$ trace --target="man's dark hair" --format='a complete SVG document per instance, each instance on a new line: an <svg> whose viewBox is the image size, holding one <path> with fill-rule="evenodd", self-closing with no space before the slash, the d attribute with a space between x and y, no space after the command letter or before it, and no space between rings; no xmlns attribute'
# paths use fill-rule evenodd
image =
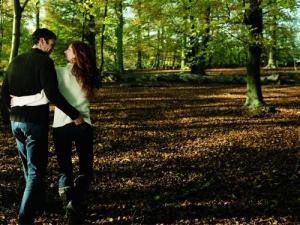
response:
<svg viewBox="0 0 300 225"><path fill-rule="evenodd" d="M44 28L40 28L36 30L35 30L32 35L32 42L33 44L37 44L40 38L44 38L47 43L48 43L48 40L52 39L56 40L57 37L56 36L53 32L48 29Z"/></svg>

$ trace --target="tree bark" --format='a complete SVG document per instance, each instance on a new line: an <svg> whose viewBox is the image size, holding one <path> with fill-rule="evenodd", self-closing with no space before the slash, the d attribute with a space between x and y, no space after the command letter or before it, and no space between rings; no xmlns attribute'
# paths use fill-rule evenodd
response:
<svg viewBox="0 0 300 225"><path fill-rule="evenodd" d="M123 73L124 72L123 57L123 28L124 24L123 11L123 0L118 0L116 6L116 10L118 21L118 25L116 30L117 42L116 61L116 70L119 75Z"/></svg>
<svg viewBox="0 0 300 225"><path fill-rule="evenodd" d="M143 57L142 50L142 29L141 22L138 24L137 39L137 69L141 69L143 68L142 55ZM141 21L141 9L142 4L140 0L138 2L137 14L138 14L139 21Z"/></svg>
<svg viewBox="0 0 300 225"><path fill-rule="evenodd" d="M202 75L204 75L208 62L208 58L207 51L208 45L210 38L210 22L211 6L208 4L205 11L204 18L204 24L205 28L201 43L200 45L199 41L199 37L195 36L190 37L192 49L188 57L190 59L191 63L190 67L191 69L191 73ZM193 30L195 30L195 18L191 14L190 18L192 25L192 33L197 33ZM192 0L189 1L192 2Z"/></svg>
<svg viewBox="0 0 300 225"><path fill-rule="evenodd" d="M187 40L185 39L187 39L185 34L183 34L181 40L181 66L180 70L183 71L185 70L186 64L186 46Z"/></svg>
<svg viewBox="0 0 300 225"><path fill-rule="evenodd" d="M36 3L36 29L39 29L40 27L40 0L37 0Z"/></svg>
<svg viewBox="0 0 300 225"><path fill-rule="evenodd" d="M95 18L90 12L93 7L92 3L90 3L85 10L83 14L82 33L82 41L87 41L90 47L92 53L93 59L96 59L96 36L95 31L96 27L95 22Z"/></svg>
<svg viewBox="0 0 300 225"><path fill-rule="evenodd" d="M247 94L246 99L245 106L251 108L257 108L261 107L265 105L263 98L261 89L260 74L261 49L261 40L263 27L263 23L262 10L260 7L260 0L248 0L244 3L249 3L250 7L245 10L245 16L244 14L245 24L249 26L250 32L250 42L248 46L248 56L249 54L247 65Z"/></svg>
<svg viewBox="0 0 300 225"><path fill-rule="evenodd" d="M161 65L161 38L162 40L161 36L162 36L160 28L157 31L157 45L156 54L154 67L157 69L159 69Z"/></svg>
<svg viewBox="0 0 300 225"><path fill-rule="evenodd" d="M3 22L4 24L3 15L3 0L0 0L0 60L2 56L3 45L4 31L4 26Z"/></svg>
<svg viewBox="0 0 300 225"><path fill-rule="evenodd" d="M93 59L96 59L96 41L95 24L95 20L94 16L90 15L89 16L87 29L85 33L85 38L89 44L92 53Z"/></svg>
<svg viewBox="0 0 300 225"><path fill-rule="evenodd" d="M100 59L99 74L100 80L99 78L100 84L101 87L102 79L102 74L104 66L104 50L105 34L104 36L105 28L105 23L103 23L101 28L100 47ZM108 0L105 0L105 4L104 11L103 20L104 22L107 16L108 6Z"/></svg>
<svg viewBox="0 0 300 225"><path fill-rule="evenodd" d="M268 61L268 65L267 63L266 68L273 69L277 67L276 62L276 29L277 25L276 24L276 17L275 17L271 20L273 20L273 24L270 27L270 35L271 41L269 48Z"/></svg>
<svg viewBox="0 0 300 225"><path fill-rule="evenodd" d="M21 27L21 23L22 13L24 10L29 0L25 0L25 1L22 7L20 4L20 1L18 0L14 0L14 15L13 22L12 37L12 41L10 57L9 62L11 62L14 57L18 55L18 51L20 43L20 37L21 33L20 31Z"/></svg>

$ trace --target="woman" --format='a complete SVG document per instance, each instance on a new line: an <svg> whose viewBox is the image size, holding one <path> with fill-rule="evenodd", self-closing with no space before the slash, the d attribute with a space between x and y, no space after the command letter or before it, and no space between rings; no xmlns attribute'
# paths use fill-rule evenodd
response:
<svg viewBox="0 0 300 225"><path fill-rule="evenodd" d="M53 137L59 168L59 193L65 205L68 218L71 220L71 223L82 223L83 219L84 204L93 173L93 145L91 121L90 117L89 102L93 95L93 90L96 73L96 67L88 45L82 42L76 41L70 44L64 53L68 64L64 67L57 68L57 74L59 90L69 103L80 112L83 117L84 123L80 125L75 125L70 117L56 107L54 112L53 133ZM79 173L74 180L71 152L73 143L75 143L77 153L79 160Z"/></svg>

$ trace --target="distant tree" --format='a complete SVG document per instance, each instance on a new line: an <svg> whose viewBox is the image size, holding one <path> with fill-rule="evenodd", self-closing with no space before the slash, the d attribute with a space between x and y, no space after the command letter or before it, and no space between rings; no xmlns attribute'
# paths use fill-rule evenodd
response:
<svg viewBox="0 0 300 225"><path fill-rule="evenodd" d="M100 34L100 52L99 56L100 58L99 73L100 79L98 80L102 81L102 79L101 78L104 67L104 51L105 33L105 29L106 25L105 21L107 17L108 7L108 0L105 0L104 7L104 11L102 19L102 24Z"/></svg>
<svg viewBox="0 0 300 225"><path fill-rule="evenodd" d="M141 69L143 68L142 57L142 35L143 30L142 29L142 22L141 24L142 18L142 1L140 0L138 0L137 5L137 15L138 19L137 32L137 65L137 69Z"/></svg>
<svg viewBox="0 0 300 225"><path fill-rule="evenodd" d="M190 68L192 73L196 74L205 75L205 70L208 64L208 56L207 52L208 48L208 44L210 40L210 35L211 5L211 1L203 1L201 6L198 1L193 0L189 0L190 19L191 27L190 44L191 48L188 54L188 56L190 63ZM197 21L200 21L201 24L198 24ZM200 15L198 14L200 9ZM200 26L201 28L197 27Z"/></svg>
<svg viewBox="0 0 300 225"><path fill-rule="evenodd" d="M115 10L117 17L118 25L117 23L116 33L117 41L116 60L116 70L118 74L122 74L124 72L123 57L123 28L124 24L123 11L123 0L116 0L115 6Z"/></svg>

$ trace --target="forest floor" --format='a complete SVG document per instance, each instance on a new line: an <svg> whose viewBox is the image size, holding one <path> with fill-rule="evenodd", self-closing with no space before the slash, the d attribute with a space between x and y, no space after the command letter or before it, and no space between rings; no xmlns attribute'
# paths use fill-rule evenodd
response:
<svg viewBox="0 0 300 225"><path fill-rule="evenodd" d="M167 83L159 87L122 87L116 84L106 85L99 90L91 108L95 134L94 152L95 158L94 163L95 175L88 204L88 212L85 224L268 224L300 224L299 216L300 208L300 170L299 166L300 150L299 136L300 132L300 85L264 85L262 89L266 103L276 107L275 113L257 115L245 112L241 107L245 100L246 85L215 85L211 84L199 85ZM16 224L17 211L24 185L23 175L14 140L8 130L1 123L0 148L0 224ZM49 135L49 165L47 181L48 187L48 203L46 212L37 218L36 224L54 225L65 224L63 213L57 191L57 165L50 133ZM79 160L74 155L74 164Z"/></svg>

